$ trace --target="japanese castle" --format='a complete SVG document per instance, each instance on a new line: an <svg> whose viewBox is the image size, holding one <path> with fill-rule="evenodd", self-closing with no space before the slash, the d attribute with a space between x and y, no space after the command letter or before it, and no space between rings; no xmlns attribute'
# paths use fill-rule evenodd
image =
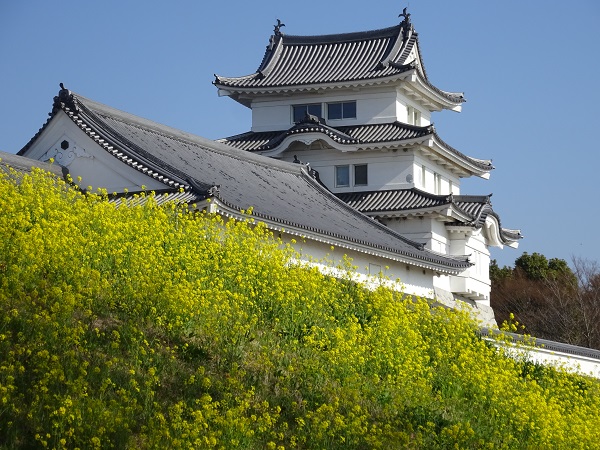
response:
<svg viewBox="0 0 600 450"><path fill-rule="evenodd" d="M318 173L320 181L339 198L359 211L434 252L450 256L469 255L472 267L459 276L452 276L445 287L455 297L489 304L490 285L488 269L490 261L489 247L518 246L520 231L502 228L498 214L493 211L489 195L460 195L460 179L476 175L487 180L493 167L490 161L467 156L442 140L431 123L431 113L444 110L460 111L465 100L463 93L443 91L430 82L421 57L418 37L405 8L401 24L380 30L319 36L288 36L281 31L282 23L278 21L257 72L238 78L216 76L214 83L220 95L228 96L252 110L252 130L220 141L241 149L289 162L310 161L310 168Z"/></svg>
<svg viewBox="0 0 600 450"><path fill-rule="evenodd" d="M51 160L84 186L102 187L129 197L144 190L156 192L159 203L168 199L185 202L235 220L244 218L243 210L253 207L252 217L266 224L314 264L323 257L337 263L350 256L361 278L368 279L369 275L384 275L392 286L407 293L431 298L450 307L468 303L485 326L495 323L490 306L489 247L518 246L520 231L504 228L487 195L462 195L460 179L473 176L489 179L492 161L467 156L442 140L431 123L432 112L445 110L460 111L465 99L462 93L444 91L430 83L421 58L418 36L405 9L400 24L379 30L320 36L285 35L279 20L256 72L242 77L216 76L214 83L220 96L227 96L252 110L252 130L216 142L123 112L73 92L62 85L47 121L17 155L39 161Z"/></svg>

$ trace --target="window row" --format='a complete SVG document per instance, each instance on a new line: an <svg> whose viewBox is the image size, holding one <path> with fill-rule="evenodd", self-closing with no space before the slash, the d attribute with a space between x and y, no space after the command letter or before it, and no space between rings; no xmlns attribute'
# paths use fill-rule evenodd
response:
<svg viewBox="0 0 600 450"><path fill-rule="evenodd" d="M327 115L327 120L356 119L356 101L351 101L349 102L342 102L326 103ZM294 123L300 122L308 114L322 118L323 116L322 109L323 111L323 103L314 103L312 104L306 104L292 105L292 114Z"/></svg>
<svg viewBox="0 0 600 450"><path fill-rule="evenodd" d="M368 185L368 173L367 164L358 164L356 165L347 165L335 166L335 186L337 187L362 186Z"/></svg>

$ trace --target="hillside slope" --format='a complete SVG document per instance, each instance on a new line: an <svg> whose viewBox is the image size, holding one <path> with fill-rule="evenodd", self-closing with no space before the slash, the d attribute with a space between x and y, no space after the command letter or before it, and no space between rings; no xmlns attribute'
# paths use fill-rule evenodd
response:
<svg viewBox="0 0 600 450"><path fill-rule="evenodd" d="M384 289L369 291L356 284L327 277L317 271L293 265L294 254L260 225L223 220L173 205L158 207L150 200L143 206L114 207L104 195L85 195L39 170L29 175L0 173L0 448L221 448L225 449L504 448L593 448L600 440L600 389L597 381L507 358L476 335L476 326L465 313L435 308Z"/></svg>

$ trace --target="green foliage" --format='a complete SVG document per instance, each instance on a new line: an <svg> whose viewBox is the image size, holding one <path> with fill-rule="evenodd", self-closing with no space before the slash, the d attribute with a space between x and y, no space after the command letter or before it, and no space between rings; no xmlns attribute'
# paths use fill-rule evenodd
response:
<svg viewBox="0 0 600 450"><path fill-rule="evenodd" d="M151 196L145 206L114 207L103 195L85 195L40 172L22 176L14 172L0 178L0 448L174 448L223 449L506 448L593 448L600 440L600 390L597 381L509 358L477 336L477 327L465 312L442 309L382 288L372 291L348 280L337 280L297 264L297 256L259 224L223 220L218 216L190 212L183 206L157 207Z"/></svg>
<svg viewBox="0 0 600 450"><path fill-rule="evenodd" d="M557 279L555 278L567 277L574 281L575 277L565 260L557 258L553 258L549 260L543 255L536 252L530 255L525 251L520 257L515 260L515 270L520 270L525 277L531 280L541 280L551 278Z"/></svg>
<svg viewBox="0 0 600 450"><path fill-rule="evenodd" d="M547 277L548 271L548 261L545 256L536 252L530 255L525 251L520 257L515 260L515 268L522 270L526 277L533 280L540 280Z"/></svg>
<svg viewBox="0 0 600 450"><path fill-rule="evenodd" d="M512 277L513 273L513 269L507 266L500 268L497 263L496 259L492 259L490 263L489 272L490 280L494 283L498 283L508 279Z"/></svg>

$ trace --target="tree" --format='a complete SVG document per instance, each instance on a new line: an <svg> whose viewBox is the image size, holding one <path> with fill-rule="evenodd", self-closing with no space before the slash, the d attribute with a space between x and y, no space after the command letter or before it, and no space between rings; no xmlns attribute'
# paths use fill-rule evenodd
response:
<svg viewBox="0 0 600 450"><path fill-rule="evenodd" d="M525 251L520 257L515 260L515 269L518 269L522 271L529 280L540 280L546 277L549 269L548 265L548 261L545 256L535 252L531 256Z"/></svg>
<svg viewBox="0 0 600 450"><path fill-rule="evenodd" d="M556 258L548 259L540 253L524 254L515 260L515 268L506 267L500 269L494 260L490 267L490 277L492 281L491 303L499 323L509 319L510 313L514 314L516 320L525 326L525 331L533 336L587 347L600 349L600 269L597 263L576 258L572 259L573 270L565 260Z"/></svg>
<svg viewBox="0 0 600 450"><path fill-rule="evenodd" d="M498 260L492 259L490 265L489 273L492 283L502 281L512 276L513 270L511 267L507 266L500 268L497 263Z"/></svg>

